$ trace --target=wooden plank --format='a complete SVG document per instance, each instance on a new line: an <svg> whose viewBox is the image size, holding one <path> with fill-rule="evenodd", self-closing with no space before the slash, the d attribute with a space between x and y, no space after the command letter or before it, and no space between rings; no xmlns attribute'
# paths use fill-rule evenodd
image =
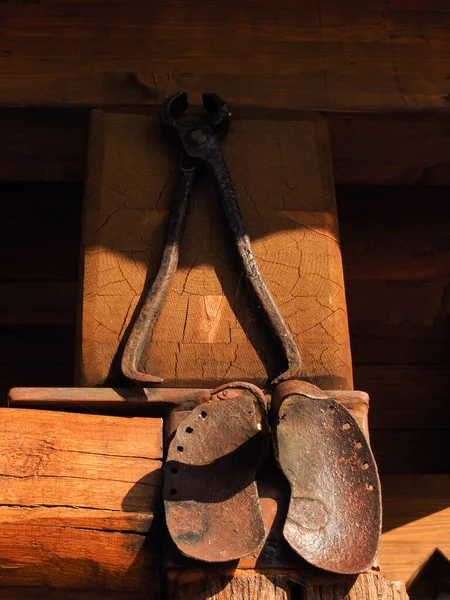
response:
<svg viewBox="0 0 450 600"><path fill-rule="evenodd" d="M76 410L83 411L83 409L99 411L104 414L144 414L152 416L161 405L170 410L174 409L178 405L184 405L188 402L199 403L208 401L213 390L188 388L142 388L138 389L116 388L76 388L13 388L8 395L8 406L15 408L28 408L50 410ZM353 391L329 390L326 394L337 400L347 408L356 419L364 433L368 438L368 425L367 418L369 402L369 397L365 392ZM178 423L172 427L177 428L179 422L186 417L186 411L178 410L172 421Z"/></svg>
<svg viewBox="0 0 450 600"><path fill-rule="evenodd" d="M371 430L440 430L445 431L449 429L450 413L446 384L450 375L449 368L434 368L370 366L371 367L356 367L355 374L359 389L371 390L372 398L370 413ZM204 389L190 389L190 396L186 398L186 389L157 388L144 390L101 388L59 388L17 387L9 392L10 406L60 410L90 410L104 412L104 414L151 414L155 409L155 403L162 402L167 409L170 405L196 399L203 400L208 391ZM345 392L337 390L328 392L348 407L352 407L352 397L367 396L362 392Z"/></svg>
<svg viewBox="0 0 450 600"><path fill-rule="evenodd" d="M88 111L72 110L65 110L2 108L0 112L0 181L83 181L88 135Z"/></svg>
<svg viewBox="0 0 450 600"><path fill-rule="evenodd" d="M447 145L450 134L450 122L445 114L416 112L412 113L381 113L324 112L330 131L334 179L336 184L381 185L405 185L416 184L441 186L450 184L450 162ZM3 107L0 112L0 181L17 181L84 182L87 150L88 122L89 110L77 109L9 108ZM300 115L298 110L255 108L246 108L240 105L232 107L234 117L241 117L266 119L295 120Z"/></svg>
<svg viewBox="0 0 450 600"><path fill-rule="evenodd" d="M137 598L152 598L159 593L159 578L156 571L158 556L155 544L157 538L153 516L159 504L160 469L162 454L162 421L158 419L104 417L29 410L0 409L3 435L0 441L0 530L2 553L0 573L2 593L7 589L14 598L27 586L49 588L50 597L58 591L64 597L64 588L77 592L85 590L104 594L127 591ZM151 527L154 535L145 540Z"/></svg>
<svg viewBox="0 0 450 600"><path fill-rule="evenodd" d="M4 7L2 25L1 102L6 105L134 105L155 102L176 89L185 89L192 93L212 89L228 98L232 103L285 107L343 110L398 110L447 109L450 44L447 33L450 17L444 3L434 0L423 5L420 13L414 8L372 0L356 6L348 0L337 5L331 0L317 2L288 0L276 5L268 0L226 5L217 0L206 3L190 3L174 16L172 7L161 1L146 8L139 2L79 2L67 0L36 6L14 2Z"/></svg>
<svg viewBox="0 0 450 600"><path fill-rule="evenodd" d="M169 597L174 600L186 600L197 599L232 600L240 598L249 598L258 597L276 600L288 600L290 596L289 591L290 587L288 577L281 575L270 575L255 573L250 574L246 573L241 575L228 573L211 578L200 572L196 573L174 573L170 579L168 585Z"/></svg>
<svg viewBox="0 0 450 600"><path fill-rule="evenodd" d="M371 429L371 445L381 474L385 475L400 474L435 474L448 473L450 469L450 459L448 449L449 430L392 429L388 430Z"/></svg>
<svg viewBox="0 0 450 600"><path fill-rule="evenodd" d="M377 574L363 574L358 577L347 576L343 582L329 585L317 585L305 590L304 600L377 600L382 598L384 600L408 600L408 596L403 582L399 581L389 581Z"/></svg>
<svg viewBox="0 0 450 600"><path fill-rule="evenodd" d="M211 390L206 389L184 388L117 388L99 387L95 388L79 387L61 388L49 387L18 387L11 390L8 395L8 406L18 408L30 408L46 410L73 410L82 412L86 410L100 411L106 414L117 413L135 415L140 412L150 416L160 403L169 409L187 402L203 402L209 399Z"/></svg>
<svg viewBox="0 0 450 600"><path fill-rule="evenodd" d="M450 122L445 113L432 114L399 112L395 113L352 113L346 112L326 113L330 134L333 162L334 179L336 184L369 185L409 185L414 184L444 186L450 183L450 168L448 154L448 140L450 136ZM360 195L360 202L367 202L367 197L364 193Z"/></svg>
<svg viewBox="0 0 450 600"><path fill-rule="evenodd" d="M3 600L98 600L106 595L100 591L84 589L83 590L63 589L52 589L46 586L39 587L31 586L26 587L15 587L12 592L12 588L0 588L0 599ZM107 600L127 600L130 596L130 591L108 591ZM142 600L147 597L144 592L144 596L137 596L138 600ZM158 600L160 596L154 595L151 600ZM150 590L150 593L157 594L156 590Z"/></svg>
<svg viewBox="0 0 450 600"><path fill-rule="evenodd" d="M7 406L7 399L9 390L14 387L39 384L46 386L56 384L62 386L69 386L73 384L73 361L66 363L52 363L54 362L37 363L31 359L28 361L21 360L14 363L0 364L0 407ZM57 346L54 353L59 351Z"/></svg>
<svg viewBox="0 0 450 600"><path fill-rule="evenodd" d="M407 281L411 282L438 281L447 283L450 279L450 235L448 225L450 218L450 204L447 199L447 188L434 188L416 187L399 189L394 187L373 187L343 186L337 188L337 202L339 210L340 228L345 277L347 281Z"/></svg>
<svg viewBox="0 0 450 600"><path fill-rule="evenodd" d="M391 429L378 428L383 425L378 413L381 410L389 412L389 408L378 408L382 397L373 399L370 412L370 423L374 422L378 427L371 427L371 441L381 474L404 473L447 473L450 467L448 452L448 420L445 420L445 412L440 424L436 424L436 419L428 420L427 413L429 409L427 404L427 411L417 409L416 414L406 411L403 421L401 409L397 410L398 420L390 422ZM77 409L91 413L102 413L105 408L98 405L106 400L89 403L74 397L71 402L80 402ZM60 366L58 371L50 371L47 367L50 382L63 378L65 373L64 368ZM123 411L121 406L115 406L119 400L108 401L107 411L114 414L119 414ZM135 401L130 414L146 414L145 408L139 408L139 401ZM43 376L37 371L32 371L27 383L33 383ZM49 398L47 402L47 408L62 401ZM419 429L421 414L424 422L428 429ZM17 406L24 406L23 402L13 400L12 405ZM15 377L20 383L23 379L20 375L21 369L16 368L20 373ZM34 407L43 406L43 402L37 402ZM9 381L5 379L4 389ZM70 407L62 405L66 411Z"/></svg>
<svg viewBox="0 0 450 600"><path fill-rule="evenodd" d="M261 271L304 356L304 375L327 389L352 389L345 302L326 129L322 119L309 117L297 122L255 121L233 121L233 131L224 142L224 151ZM152 280L159 265L167 213L172 201L173 156L161 138L157 121L150 117L96 112L93 119L89 182L86 195L82 373L79 381L84 385L96 385L103 382L108 374L117 381L119 375L113 360L145 283ZM195 189L181 251L180 265L146 351L146 368L164 378L166 386L213 387L228 380L246 379L262 386L277 368L272 339L268 340L248 297L243 277L236 268L236 260L221 224L223 220L214 190L204 181Z"/></svg>
<svg viewBox="0 0 450 600"><path fill-rule="evenodd" d="M0 245L0 262L2 266L1 277L3 281L32 280L54 280L77 281L79 266L79 244L81 224L81 209L82 187L78 185L58 184L49 185L45 184L3 184L1 190L2 224L2 237Z"/></svg>
<svg viewBox="0 0 450 600"><path fill-rule="evenodd" d="M171 600L190 600L194 598L209 600L239 600L243 598L261 598L273 600L283 600L300 597L306 600L382 600L408 600L404 584L400 582L389 582L379 575L373 573L356 576L349 576L341 577L333 583L309 583L302 580L298 574L292 573L263 574L256 571L250 575L246 572L241 572L237 569L232 573L226 573L212 579L207 577L199 571L182 573L177 572L170 575L168 587ZM302 584L296 584L296 578L300 579Z"/></svg>
<svg viewBox="0 0 450 600"><path fill-rule="evenodd" d="M77 300L78 295L77 282L55 281L23 281L5 282L0 280L0 327L8 327L33 325L68 326L74 328L76 320Z"/></svg>
<svg viewBox="0 0 450 600"><path fill-rule="evenodd" d="M384 515L383 533L380 546L380 562L385 576L392 579L400 579L409 582L435 549L439 548L445 555L450 556L450 509L449 505L450 491L450 475L443 475L391 476L382 478Z"/></svg>
<svg viewBox="0 0 450 600"><path fill-rule="evenodd" d="M350 281L346 286L351 342L355 365L446 365L448 361L448 347L450 330L445 325L449 310L446 305L446 287L444 282L400 282L370 281L356 282ZM7 327L9 340L16 326L56 325L74 328L78 291L76 282L30 281L0 282L0 327ZM68 337L74 338L72 331Z"/></svg>
<svg viewBox="0 0 450 600"><path fill-rule="evenodd" d="M409 366L371 365L371 366L355 366L355 379L358 389L362 389L368 392L371 398L370 424L372 429L389 429L450 430L450 410L447 387L450 375L450 366Z"/></svg>
<svg viewBox="0 0 450 600"><path fill-rule="evenodd" d="M354 365L416 365L443 366L449 364L450 328L447 323L450 316L449 287L446 281L432 281L423 282L399 281L349 281L346 285L351 343Z"/></svg>
<svg viewBox="0 0 450 600"><path fill-rule="evenodd" d="M48 363L65 363L74 361L75 330L73 326L40 324L34 325L12 325L0 326L0 364L20 364L25 365L32 362L42 365Z"/></svg>
<svg viewBox="0 0 450 600"><path fill-rule="evenodd" d="M445 187L411 187L339 186L336 189L346 283L385 281L424 282L438 282L442 285L449 280L449 237L446 225L450 217L450 208ZM0 251L3 279L39 279L76 281L78 277L80 223L82 188L78 185L56 184L38 184L8 185L2 184L2 203L4 227Z"/></svg>

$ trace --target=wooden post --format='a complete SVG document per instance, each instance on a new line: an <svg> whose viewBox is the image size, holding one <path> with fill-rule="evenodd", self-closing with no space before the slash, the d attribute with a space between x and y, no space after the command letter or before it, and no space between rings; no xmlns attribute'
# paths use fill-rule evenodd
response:
<svg viewBox="0 0 450 600"><path fill-rule="evenodd" d="M223 147L259 266L304 358L304 378L324 389L352 390L352 372L345 295L327 129L322 118L310 115L299 121L235 121ZM79 382L84 385L117 384L121 381L119 361L136 305L146 283L151 282L158 267L164 240L165 225L172 197L175 160L161 136L155 117L93 112L85 208L84 255L85 261ZM165 379L164 385L175 387L213 387L227 381L244 380L263 386L277 367L277 355L255 308L251 303L236 264L215 192L206 179L198 186L192 199L177 274L146 350L145 369ZM311 579L307 565L289 569L261 569L250 561L230 571L229 566L208 570L197 565L168 572L168 594L172 600L254 600L289 600L291 581L302 583L307 599L314 600L320 595L335 600L372 600L377 590L401 590L401 586L391 586L376 573L349 580L338 576ZM404 589L391 599L406 599Z"/></svg>
<svg viewBox="0 0 450 600"><path fill-rule="evenodd" d="M304 357L304 376L324 389L352 389L352 371L344 286L326 121L315 114L299 121L233 120L231 133L224 139L223 148L259 267ZM84 284L79 383L90 386L121 381L118 361L130 322L146 281L151 283L159 266L167 217L171 205L177 158L161 135L159 123L154 117L93 111L85 204ZM176 275L146 351L146 369L164 378L164 385L176 387L214 387L227 381L244 380L263 386L278 367L277 351L249 294L233 248L214 187L204 176L192 196Z"/></svg>

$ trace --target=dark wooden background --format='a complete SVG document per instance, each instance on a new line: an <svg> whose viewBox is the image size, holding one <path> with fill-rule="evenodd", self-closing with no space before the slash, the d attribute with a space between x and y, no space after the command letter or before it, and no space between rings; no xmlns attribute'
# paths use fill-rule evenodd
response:
<svg viewBox="0 0 450 600"><path fill-rule="evenodd" d="M449 407L447 382L450 371L450 206L447 185L404 185L418 180L411 173L423 172L424 157L410 151L413 144L425 152L419 138L408 145L399 134L398 121L383 117L395 130L387 141L373 124L373 116L344 116L329 115L348 304L356 388L368 391L371 397L371 428L373 444L382 473L436 473L449 471ZM0 240L0 332L0 385L3 399L12 386L68 386L72 385L80 267L79 263L83 186L88 134L88 109L28 109L4 108L0 110L0 200L3 217ZM428 142L428 161L435 151L435 162L429 162L435 183L449 184L450 175L442 168L446 154ZM432 117L429 123L442 132L437 126L440 117ZM417 158L417 169L407 156ZM378 138L378 152L371 144ZM372 139L366 135L372 126Z"/></svg>

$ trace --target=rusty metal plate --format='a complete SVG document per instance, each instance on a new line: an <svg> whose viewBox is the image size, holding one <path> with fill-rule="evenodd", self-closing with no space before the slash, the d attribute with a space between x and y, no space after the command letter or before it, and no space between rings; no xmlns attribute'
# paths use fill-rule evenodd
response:
<svg viewBox="0 0 450 600"><path fill-rule="evenodd" d="M285 539L298 554L316 567L337 573L348 574L360 573L371 568L375 561L381 530L381 492L376 463L364 434L349 411L315 387L305 383L292 381L278 386L274 396L274 406L276 422L275 449L278 462L291 487L291 493L287 517L283 531Z"/></svg>
<svg viewBox="0 0 450 600"><path fill-rule="evenodd" d="M170 442L164 469L163 496L168 530L178 549L186 556L208 562L223 562L237 559L256 552L263 543L267 534L260 506L256 481L256 473L266 458L268 446L268 428L263 395L254 385L235 383L222 388L212 395L210 400L193 409L189 416L181 422Z"/></svg>

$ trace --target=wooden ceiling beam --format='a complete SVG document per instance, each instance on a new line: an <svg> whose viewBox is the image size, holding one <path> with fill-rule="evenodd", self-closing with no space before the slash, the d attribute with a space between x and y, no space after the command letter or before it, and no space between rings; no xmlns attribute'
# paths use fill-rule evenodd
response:
<svg viewBox="0 0 450 600"><path fill-rule="evenodd" d="M351 111L384 110L394 111L449 109L450 39L448 35L450 11L440 0L421 0L412 4L401 1L368 0L364 3L302 0L227 2L216 0L178 4L161 0L152 3L92 0L88 2L66 0L55 2L10 2L3 6L0 27L0 104L20 106L133 106L159 103L165 95L181 88L194 94L211 89L225 96L231 104L300 109Z"/></svg>

